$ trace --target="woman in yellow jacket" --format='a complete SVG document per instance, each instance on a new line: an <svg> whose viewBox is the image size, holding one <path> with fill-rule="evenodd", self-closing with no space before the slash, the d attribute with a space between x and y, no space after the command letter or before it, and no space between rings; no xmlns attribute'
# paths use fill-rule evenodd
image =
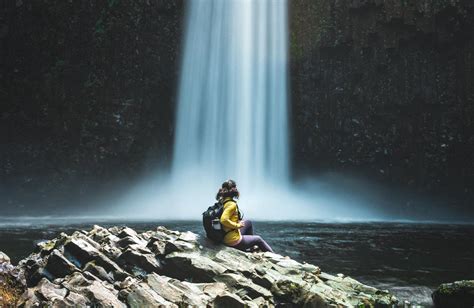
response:
<svg viewBox="0 0 474 308"><path fill-rule="evenodd" d="M234 198L239 198L239 192L237 189L235 181L229 180L223 183L215 198L223 203L224 209L220 219L223 229L226 233L223 242L228 246L244 251L255 246L259 246L260 250L273 252L270 246L259 236L254 234L252 223L248 220L240 220L239 210L236 202Z"/></svg>

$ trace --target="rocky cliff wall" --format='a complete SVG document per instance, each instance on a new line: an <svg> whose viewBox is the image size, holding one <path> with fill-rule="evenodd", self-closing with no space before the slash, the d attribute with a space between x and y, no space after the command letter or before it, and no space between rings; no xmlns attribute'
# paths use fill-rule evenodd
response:
<svg viewBox="0 0 474 308"><path fill-rule="evenodd" d="M474 190L474 164L472 157L474 150L474 39L474 3L470 1L431 0L427 1L371 0L340 1L336 0L300 0L290 1L291 17L291 35L290 39L293 146L297 170L311 166L312 172L338 171L362 174L372 179L432 194L439 192L444 196L452 195L453 206L470 203Z"/></svg>
<svg viewBox="0 0 474 308"><path fill-rule="evenodd" d="M0 3L0 100L1 104L0 143L0 194L6 206L3 210L22 208L25 203L45 201L45 207L54 203L75 200L113 183L117 179L127 179L156 164L169 161L179 63L179 48L182 38L183 4L181 0L97 1L83 1L45 0L37 1L7 0Z"/></svg>

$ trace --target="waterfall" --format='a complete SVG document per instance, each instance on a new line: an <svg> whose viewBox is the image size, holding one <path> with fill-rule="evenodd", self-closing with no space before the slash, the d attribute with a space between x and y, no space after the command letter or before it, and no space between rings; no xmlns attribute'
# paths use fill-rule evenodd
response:
<svg viewBox="0 0 474 308"><path fill-rule="evenodd" d="M350 194L353 184L340 186L349 180L345 177L320 179L309 178L295 183L289 180L290 161L287 87L288 39L287 0L188 0L185 32L179 82L174 145L171 173L158 172L133 189L119 202L129 217L172 219L199 219L202 213L214 200L215 193L223 181L230 178L236 180L241 194L239 205L248 218L264 220L295 219L301 220L316 219L344 219L357 217L372 218L379 203L364 198L371 190L356 196Z"/></svg>
<svg viewBox="0 0 474 308"><path fill-rule="evenodd" d="M222 181L228 178L235 179L240 187L253 188L262 183L286 184L289 173L287 82L287 0L189 0L188 5L186 29L180 80L172 170L174 179L206 181L215 190Z"/></svg>

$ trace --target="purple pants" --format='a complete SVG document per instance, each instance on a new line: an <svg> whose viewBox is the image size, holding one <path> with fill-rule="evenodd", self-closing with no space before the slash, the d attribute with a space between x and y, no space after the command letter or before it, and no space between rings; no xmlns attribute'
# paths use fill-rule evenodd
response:
<svg viewBox="0 0 474 308"><path fill-rule="evenodd" d="M244 222L245 226L240 229L241 234L242 238L239 244L231 247L233 247L240 250L245 251L250 248L256 246L260 247L258 248L264 252L268 251L273 252L272 248L259 236L254 234L253 226L251 221L245 220Z"/></svg>

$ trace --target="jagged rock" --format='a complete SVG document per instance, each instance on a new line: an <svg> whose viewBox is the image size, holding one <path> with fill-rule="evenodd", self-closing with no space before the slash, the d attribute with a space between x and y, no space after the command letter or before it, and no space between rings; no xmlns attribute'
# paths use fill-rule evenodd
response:
<svg viewBox="0 0 474 308"><path fill-rule="evenodd" d="M132 291L128 294L127 298L127 302L129 306L133 308L136 307L138 308L143 307L158 307L156 306L165 307L178 307L178 306L166 300L155 292L146 284L142 283L132 286Z"/></svg>
<svg viewBox="0 0 474 308"><path fill-rule="evenodd" d="M205 256L202 255L197 252L174 252L165 257L166 266L164 272L173 277L180 279L192 278L195 282L213 282L215 276L225 272L226 268Z"/></svg>
<svg viewBox="0 0 474 308"><path fill-rule="evenodd" d="M110 283L113 283L113 277L110 277L112 276L108 274L104 268L100 266L95 264L95 262L91 261L93 262L88 262L84 268L84 271L90 272L92 274L98 277L99 279L104 280Z"/></svg>
<svg viewBox="0 0 474 308"><path fill-rule="evenodd" d="M89 232L89 236L91 236L94 241L101 242L105 240L106 239L113 239L113 236L110 231L100 226L96 225L94 225L92 230ZM118 236L117 238L117 242L119 240Z"/></svg>
<svg viewBox="0 0 474 308"><path fill-rule="evenodd" d="M139 281L136 279L132 277L127 277L121 282L117 282L120 289L126 289L130 287L135 284L138 284Z"/></svg>
<svg viewBox="0 0 474 308"><path fill-rule="evenodd" d="M123 227L118 235L118 237L124 239L122 238L129 237L138 237L138 233L134 230L128 227Z"/></svg>
<svg viewBox="0 0 474 308"><path fill-rule="evenodd" d="M97 265L101 266L107 271L114 271L120 274L124 271L118 266L118 265L102 253L94 246L98 245L91 245L89 241L79 238L73 238L64 245L65 255L72 263L81 268L83 268L88 262L95 261Z"/></svg>
<svg viewBox="0 0 474 308"><path fill-rule="evenodd" d="M215 282L213 283L198 283L192 284L204 293L212 298L214 298L218 295L223 294L227 291L229 290L225 283ZM182 283L188 284L188 282L184 282Z"/></svg>
<svg viewBox="0 0 474 308"><path fill-rule="evenodd" d="M110 288L105 287L103 283L98 281L93 281L90 285L82 287L75 288L76 291L80 291L78 293L83 295L87 298L93 303L99 303L103 307L126 307L126 305L119 300L117 296L119 292L114 292L112 287Z"/></svg>
<svg viewBox="0 0 474 308"><path fill-rule="evenodd" d="M40 249L18 264L18 269L27 279L29 288L21 300L25 306L41 305L54 307L73 306L134 307L153 306L180 307L184 306L199 307L213 306L218 307L247 307L302 306L314 307L357 306L361 305L387 307L398 302L389 293L364 285L349 277L329 275L321 272L317 266L298 262L274 253L246 253L220 245L211 245L189 232L172 231L162 227L139 234L127 227L106 229L95 225L91 231L78 231L69 236L64 234L48 242L47 247Z"/></svg>
<svg viewBox="0 0 474 308"><path fill-rule="evenodd" d="M142 269L148 273L153 272L161 272L161 265L154 255L142 254L131 249L127 249L126 251L119 256L119 260L128 265L132 267L138 267Z"/></svg>
<svg viewBox="0 0 474 308"><path fill-rule="evenodd" d="M79 272L76 272L71 275L67 277L63 284L66 288L70 290L74 290L77 287L81 287L90 285L94 279L95 278L89 279L87 279L83 274Z"/></svg>
<svg viewBox="0 0 474 308"><path fill-rule="evenodd" d="M35 289L31 288L25 291L22 295L18 303L19 308L20 307L26 308L35 307L40 307L41 303L41 300L37 297L35 293Z"/></svg>
<svg viewBox="0 0 474 308"><path fill-rule="evenodd" d="M127 236L121 239L117 242L117 246L122 247L120 248L125 248L131 245L136 245L139 247L145 247L147 243L145 241L138 239L140 238L129 236Z"/></svg>
<svg viewBox="0 0 474 308"><path fill-rule="evenodd" d="M174 252L179 252L190 251L194 250L195 246L195 244L194 243L190 243L182 240L175 240L177 241L172 241L166 242L164 254L168 254Z"/></svg>
<svg viewBox="0 0 474 308"><path fill-rule="evenodd" d="M165 249L167 242L161 240L157 238L151 238L146 247L150 249L156 255L161 256L165 255Z"/></svg>
<svg viewBox="0 0 474 308"><path fill-rule="evenodd" d="M72 259L71 261L77 266L82 268L85 264L93 260L100 254L98 250L85 240L81 239L77 239L73 238L64 246L65 254L70 256Z"/></svg>
<svg viewBox="0 0 474 308"><path fill-rule="evenodd" d="M47 301L51 301L55 299L64 299L64 297L68 294L67 289L61 287L52 283L45 278L43 278L36 287L36 294L38 297L43 299Z"/></svg>
<svg viewBox="0 0 474 308"><path fill-rule="evenodd" d="M265 308L272 307L273 305L262 297L258 297L260 298L253 299L252 301L247 301L246 303L246 307L253 308Z"/></svg>
<svg viewBox="0 0 474 308"><path fill-rule="evenodd" d="M216 281L225 283L228 287L235 290L240 296L246 295L253 299L255 298L262 297L267 298L267 299L272 297L272 293L268 290L263 287L258 285L254 283L249 279L243 276L238 274L228 273L224 273L214 278Z"/></svg>
<svg viewBox="0 0 474 308"><path fill-rule="evenodd" d="M78 269L77 267L64 257L59 251L55 249L51 253L48 258L47 264L46 265L45 270L49 273L55 278L60 277L64 277L71 274Z"/></svg>
<svg viewBox="0 0 474 308"><path fill-rule="evenodd" d="M220 295L216 296L216 297L213 303L215 308L245 308L246 304L242 299L237 296L227 292L224 294Z"/></svg>
<svg viewBox="0 0 474 308"><path fill-rule="evenodd" d="M0 264L5 263L10 264L10 260L9 256L1 251L0 252Z"/></svg>
<svg viewBox="0 0 474 308"><path fill-rule="evenodd" d="M8 276L12 276L16 278L18 276L18 272L16 268L10 263L10 258L4 253L0 251L0 283L2 280L2 276L6 275Z"/></svg>
<svg viewBox="0 0 474 308"><path fill-rule="evenodd" d="M198 237L197 236L196 234L188 231L181 233L178 237L178 239L183 241L186 242L197 242Z"/></svg>
<svg viewBox="0 0 474 308"><path fill-rule="evenodd" d="M73 307L85 307L90 306L93 304L87 298L82 295L79 294L74 292L69 292L69 293L66 297L62 299L58 298L52 300L52 305L50 306L54 308Z"/></svg>
<svg viewBox="0 0 474 308"><path fill-rule="evenodd" d="M147 284L158 294L167 300L171 302L175 303L179 305L198 307L206 306L206 304L210 301L210 297L204 294L199 288L195 287L191 284L185 284L180 281L175 279L171 279L167 277L160 276L156 274L151 274L147 276Z"/></svg>
<svg viewBox="0 0 474 308"><path fill-rule="evenodd" d="M466 280L462 281L457 281L452 283L448 283L442 284L432 293L432 297L434 305L438 308L440 307L444 308L453 307L466 308L470 308L474 307L474 280Z"/></svg>

